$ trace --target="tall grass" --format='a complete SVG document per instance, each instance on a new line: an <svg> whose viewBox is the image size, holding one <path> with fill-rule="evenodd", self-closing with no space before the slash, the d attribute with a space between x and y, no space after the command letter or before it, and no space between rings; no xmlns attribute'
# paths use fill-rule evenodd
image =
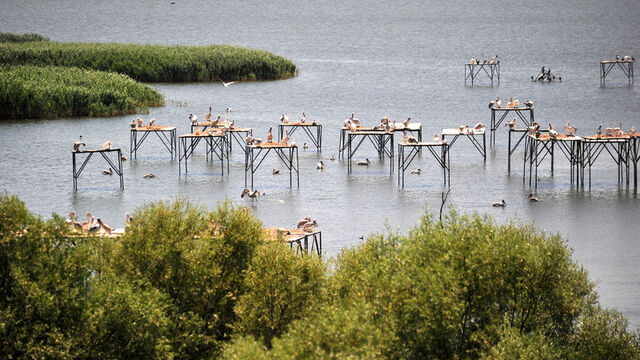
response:
<svg viewBox="0 0 640 360"><path fill-rule="evenodd" d="M69 67L0 65L0 118L46 118L80 116L110 116L135 113L150 107L163 105L163 96L148 85L138 83L125 75Z"/></svg>
<svg viewBox="0 0 640 360"><path fill-rule="evenodd" d="M288 78L296 75L296 66L289 60L266 51L223 45L197 46L173 46L103 43L29 42L31 43L0 43L0 64L72 66L88 69L117 72L127 75L136 80L146 82L196 82L224 80L268 80Z"/></svg>
<svg viewBox="0 0 640 360"><path fill-rule="evenodd" d="M31 33L21 34L10 33L4 32L0 32L0 43L17 43L30 42L45 41L49 41L49 39L38 34Z"/></svg>

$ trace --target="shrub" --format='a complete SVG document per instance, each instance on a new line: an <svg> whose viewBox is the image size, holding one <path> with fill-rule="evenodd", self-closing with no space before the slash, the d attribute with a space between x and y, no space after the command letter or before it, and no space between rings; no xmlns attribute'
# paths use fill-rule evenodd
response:
<svg viewBox="0 0 640 360"><path fill-rule="evenodd" d="M45 41L49 41L49 39L40 35L32 33L21 34L17 34L4 32L0 32L0 43L17 43L28 42Z"/></svg>
<svg viewBox="0 0 640 360"><path fill-rule="evenodd" d="M81 116L109 116L139 112L151 106L159 106L163 104L162 95L150 87L136 82L124 75L71 68L44 66L0 66L0 118L43 118Z"/></svg>

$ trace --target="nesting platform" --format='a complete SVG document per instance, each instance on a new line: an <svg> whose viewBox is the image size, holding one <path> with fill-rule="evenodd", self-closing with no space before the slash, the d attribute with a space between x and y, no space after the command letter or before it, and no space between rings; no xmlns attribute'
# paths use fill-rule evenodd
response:
<svg viewBox="0 0 640 360"><path fill-rule="evenodd" d="M494 80L499 83L500 79L500 67L499 63L484 63L478 64L467 63L465 66L465 86L470 78L471 86L473 86L476 78L480 75L485 75L490 81L491 86L495 85L494 84Z"/></svg>
<svg viewBox="0 0 640 360"><path fill-rule="evenodd" d="M491 114L490 133L490 143L495 146L495 140L496 136L495 132L510 113L514 113L526 126L531 126L534 122L534 107L533 106L529 107L499 107L501 108L494 107L490 108ZM502 113L499 119L496 120L496 113L500 112Z"/></svg>
<svg viewBox="0 0 640 360"><path fill-rule="evenodd" d="M406 126L401 121L400 123L396 122L394 126L390 130L392 133L397 132L402 132L406 131L411 134L415 136L420 143L422 140L422 124L419 122L411 122ZM348 133L352 130L348 127L343 127L340 129L339 150L339 155L342 159L344 157L344 153L348 150ZM356 131L379 131L381 130L376 130L372 127L367 127L361 126L356 129Z"/></svg>
<svg viewBox="0 0 640 360"><path fill-rule="evenodd" d="M294 171L296 173L297 181L297 186L299 189L299 173L298 146L294 143L289 144L277 143L263 143L257 144L246 145L245 158L245 187L248 186L248 176L250 173L251 189L254 189L254 175L270 152L275 153L289 171L290 188L292 185L292 176Z"/></svg>
<svg viewBox="0 0 640 360"><path fill-rule="evenodd" d="M391 175L393 173L394 155L394 131L374 130L357 130L347 132L347 149L348 173L352 173L352 161L353 157L365 140L369 140L376 150L380 159L389 158L390 162L389 171ZM359 141L355 139L360 138Z"/></svg>
<svg viewBox="0 0 640 360"><path fill-rule="evenodd" d="M274 241L283 241L290 245L292 249L295 245L296 253L303 254L314 253L321 257L322 253L322 234L320 230L315 230L312 232L306 232L300 229L272 228L264 228L263 231L268 239Z"/></svg>
<svg viewBox="0 0 640 360"><path fill-rule="evenodd" d="M634 81L633 64L634 60L605 60L600 62L600 85L605 87L606 78L611 72L615 68L620 69L627 78L629 86L632 86Z"/></svg>
<svg viewBox="0 0 640 360"><path fill-rule="evenodd" d="M460 136L466 137L474 146L486 162L486 145L485 128L478 129L468 128L451 128L447 129L443 129L441 135L443 142L447 136L453 137L448 141L449 149L452 147ZM477 139L481 137L482 139L482 143Z"/></svg>
<svg viewBox="0 0 640 360"><path fill-rule="evenodd" d="M220 160L221 170L221 175L224 175L224 164L226 159L227 165L227 174L229 171L229 139L225 131L210 131L212 132L207 132L187 134L179 136L180 142L180 153L178 157L179 161L179 174L181 174L181 164L184 159L185 171L185 175L188 171L188 160L191 156L199 143L204 140L206 148L206 161L217 159Z"/></svg>
<svg viewBox="0 0 640 360"><path fill-rule="evenodd" d="M195 133L196 130L201 129L201 131L205 131L212 128L216 129L220 131L225 131L228 138L227 141L230 153L233 151L233 145L234 141L238 144L243 151L245 150L245 141L246 137L252 136L252 128L242 128L234 126L232 127L227 127L223 125L214 126L212 121L207 122L191 123L191 133Z"/></svg>
<svg viewBox="0 0 640 360"><path fill-rule="evenodd" d="M318 152L322 152L322 125L316 122L317 121L313 121L308 123L296 122L280 123L278 126L278 141L282 140L285 134L285 130L288 131L288 135L290 136L295 133L296 129L302 129L310 139L312 143L316 148Z"/></svg>
<svg viewBox="0 0 640 360"><path fill-rule="evenodd" d="M72 151L73 175L73 187L74 191L78 191L78 179L85 168L87 164L94 154L100 154L108 164L111 170L119 176L120 184L120 189L124 191L124 183L122 163L122 156L121 149L117 148L85 150ZM86 155L79 168L77 166L77 157L82 154ZM115 162L107 156L114 152L117 156L117 160Z"/></svg>
<svg viewBox="0 0 640 360"><path fill-rule="evenodd" d="M137 151L151 133L155 134L159 138L161 142L170 153L172 160L177 152L177 143L176 128L169 126L137 126L131 128L130 135L130 156L137 157ZM140 138L138 138L138 134L142 134Z"/></svg>
<svg viewBox="0 0 640 360"><path fill-rule="evenodd" d="M398 145L398 185L404 187L404 183L405 173L422 148L427 148L443 170L443 180L445 185L450 183L450 168L449 145L446 141L434 142L412 142L400 141ZM409 148L409 152L405 156L405 150Z"/></svg>

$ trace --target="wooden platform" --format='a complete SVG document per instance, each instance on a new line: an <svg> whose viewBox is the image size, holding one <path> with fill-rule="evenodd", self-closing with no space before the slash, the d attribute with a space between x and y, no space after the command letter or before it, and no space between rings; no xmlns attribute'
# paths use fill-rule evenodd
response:
<svg viewBox="0 0 640 360"><path fill-rule="evenodd" d="M293 249L294 245L297 253L306 254L315 250L315 253L320 256L322 255L322 236L321 231L317 230L310 232L306 232L300 229L274 228L263 228L262 230L267 240L274 241L280 241L288 243ZM309 248L309 243L311 243L311 248Z"/></svg>
<svg viewBox="0 0 640 360"><path fill-rule="evenodd" d="M122 163L122 156L121 149L117 148L110 148L106 149L92 149L72 151L73 181L73 187L74 191L78 190L77 181L87 164L94 154L100 154L107 163L112 171L119 176L120 184L120 190L124 190L124 183ZM78 169L77 165L77 156L83 154L87 154L87 155ZM115 163L109 158L108 154L115 151L117 158Z"/></svg>

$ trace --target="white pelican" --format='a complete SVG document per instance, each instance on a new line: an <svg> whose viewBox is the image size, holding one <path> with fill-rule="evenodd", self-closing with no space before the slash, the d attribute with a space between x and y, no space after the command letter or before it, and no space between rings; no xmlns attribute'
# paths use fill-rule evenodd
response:
<svg viewBox="0 0 640 360"><path fill-rule="evenodd" d="M509 101L506 105L507 108L511 108L514 107L513 104L513 97L511 97Z"/></svg>
<svg viewBox="0 0 640 360"><path fill-rule="evenodd" d="M333 155L332 154L329 158L329 160L334 161L335 160L335 156Z"/></svg>
<svg viewBox="0 0 640 360"><path fill-rule="evenodd" d="M282 140L281 142L286 145L289 140L289 137L288 130L285 130L285 136Z"/></svg>
<svg viewBox="0 0 640 360"><path fill-rule="evenodd" d="M146 173L148 174L143 175L143 178L154 178L155 176L155 175L151 173Z"/></svg>
<svg viewBox="0 0 640 360"><path fill-rule="evenodd" d="M135 119L131 121L130 124L131 128L136 128L137 126L136 120Z"/></svg>
<svg viewBox="0 0 640 360"><path fill-rule="evenodd" d="M221 116L219 115L218 114L216 118L211 124L211 126L214 127L218 126L220 123Z"/></svg>
<svg viewBox="0 0 640 360"><path fill-rule="evenodd" d="M302 231L310 233L310 232L314 232L314 227L317 226L318 226L318 224L315 219L314 221L310 221L303 225Z"/></svg>
<svg viewBox="0 0 640 360"><path fill-rule="evenodd" d="M549 122L549 127L548 131L551 138L554 139L557 137L557 132L554 126L550 123Z"/></svg>
<svg viewBox="0 0 640 360"><path fill-rule="evenodd" d="M192 113L189 113L189 120L190 120L192 125L198 124L197 123L198 117ZM141 120L143 119L139 119L139 123Z"/></svg>
<svg viewBox="0 0 640 360"><path fill-rule="evenodd" d="M221 79L219 77L220 82L222 83L225 88L232 84L236 83L236 81L226 82L225 82Z"/></svg>
<svg viewBox="0 0 640 360"><path fill-rule="evenodd" d="M472 65L477 65L478 62L477 61L475 58L471 58L470 63Z"/></svg>
<svg viewBox="0 0 640 360"><path fill-rule="evenodd" d="M142 118L138 118L137 121L137 123L138 127L142 127L144 124L143 125L143 120Z"/></svg>
<svg viewBox="0 0 640 360"><path fill-rule="evenodd" d="M366 166L370 165L370 161L367 157L365 160L358 161L357 164L358 165Z"/></svg>
<svg viewBox="0 0 640 360"><path fill-rule="evenodd" d="M528 197L528 199L532 202L538 202L539 200L537 196L536 196L532 193L530 193Z"/></svg>
<svg viewBox="0 0 640 360"><path fill-rule="evenodd" d="M242 193L240 198L244 198L246 196L252 199L252 201L259 196L259 192L257 189L252 192L247 188L245 188Z"/></svg>
<svg viewBox="0 0 640 360"><path fill-rule="evenodd" d="M282 114L280 118L280 121L286 124L287 122L288 124L289 120L288 116L287 116L283 114Z"/></svg>
<svg viewBox="0 0 640 360"><path fill-rule="evenodd" d="M73 146L73 151L76 152L80 151L80 147L82 146L86 146L86 143L82 142L75 142Z"/></svg>
<svg viewBox="0 0 640 360"><path fill-rule="evenodd" d="M490 64L495 64L498 57L498 55L493 56L495 57L490 58L489 63Z"/></svg>
<svg viewBox="0 0 640 360"><path fill-rule="evenodd" d="M512 107L513 106L514 108L518 108L520 106L520 102L518 98L515 98L513 101Z"/></svg>
<svg viewBox="0 0 640 360"><path fill-rule="evenodd" d="M502 103L499 97L497 97L495 104L498 107L496 108L500 108L502 107Z"/></svg>
<svg viewBox="0 0 640 360"><path fill-rule="evenodd" d="M636 132L635 127L630 127L632 128L628 131L631 133L635 133Z"/></svg>
<svg viewBox="0 0 640 360"><path fill-rule="evenodd" d="M103 149L106 149L111 150L111 149L114 144L114 142L112 141L109 141L105 142L102 146Z"/></svg>
<svg viewBox="0 0 640 360"><path fill-rule="evenodd" d="M568 120L566 126L564 126L564 128L568 133L569 135L574 136L576 135L577 129L575 126L571 126L569 121Z"/></svg>
<svg viewBox="0 0 640 360"><path fill-rule="evenodd" d="M324 162L322 160L318 163L317 164L317 169L319 170L323 170L325 167Z"/></svg>
<svg viewBox="0 0 640 360"><path fill-rule="evenodd" d="M102 232L103 231L105 233L110 235L112 232L112 228L110 227L106 224L99 218L98 217L97 222L100 226Z"/></svg>
<svg viewBox="0 0 640 360"><path fill-rule="evenodd" d="M533 101L528 99L529 100L524 101L526 102L524 103L527 108L529 108L533 107Z"/></svg>
<svg viewBox="0 0 640 360"><path fill-rule="evenodd" d="M351 123L357 127L361 126L360 125L360 120L356 118L354 113L352 113L351 117L349 119Z"/></svg>
<svg viewBox="0 0 640 360"><path fill-rule="evenodd" d="M152 118L149 123L150 128L151 127L155 126L156 123L156 119L154 118Z"/></svg>
<svg viewBox="0 0 640 360"><path fill-rule="evenodd" d="M123 161L127 161L128 159L126 155L122 154L121 156L121 160Z"/></svg>
<svg viewBox="0 0 640 360"><path fill-rule="evenodd" d="M499 95L497 98L491 101L490 102L488 106L490 109L494 107L495 106L497 106L497 104L500 100L500 99ZM500 107L499 105L498 107Z"/></svg>
<svg viewBox="0 0 640 360"><path fill-rule="evenodd" d="M81 226L82 226L83 230L88 230L91 226L93 222L93 220L92 222L93 216L88 212L86 213L87 221L84 221Z"/></svg>
<svg viewBox="0 0 640 360"><path fill-rule="evenodd" d="M420 175L422 170L419 167L418 169L412 170L411 173L412 174Z"/></svg>
<svg viewBox="0 0 640 360"><path fill-rule="evenodd" d="M308 216L302 220L298 222L297 227L299 229L303 228L306 223L311 222L311 218Z"/></svg>
<svg viewBox="0 0 640 360"><path fill-rule="evenodd" d="M128 212L126 215L125 224L125 226L129 226L133 220L133 219Z"/></svg>
<svg viewBox="0 0 640 360"><path fill-rule="evenodd" d="M599 125L599 126L596 132L597 137L601 136L602 132L602 125Z"/></svg>
<svg viewBox="0 0 640 360"><path fill-rule="evenodd" d="M280 172L280 170L276 168L275 167L272 171L272 174L275 175L279 174Z"/></svg>
<svg viewBox="0 0 640 360"><path fill-rule="evenodd" d="M504 199L502 199L501 202L495 202L492 204L494 208L495 207L505 207L506 205L506 203Z"/></svg>
<svg viewBox="0 0 640 360"><path fill-rule="evenodd" d="M212 108L210 105L209 110L209 111L205 116L205 118L204 118L206 122L210 121L212 116Z"/></svg>
<svg viewBox="0 0 640 360"><path fill-rule="evenodd" d="M102 173L104 175L112 175L113 171L112 168L107 168L109 169L102 170L101 174Z"/></svg>
<svg viewBox="0 0 640 360"><path fill-rule="evenodd" d="M268 143L272 143L273 139L272 127L270 127L270 128L267 135L267 141Z"/></svg>

